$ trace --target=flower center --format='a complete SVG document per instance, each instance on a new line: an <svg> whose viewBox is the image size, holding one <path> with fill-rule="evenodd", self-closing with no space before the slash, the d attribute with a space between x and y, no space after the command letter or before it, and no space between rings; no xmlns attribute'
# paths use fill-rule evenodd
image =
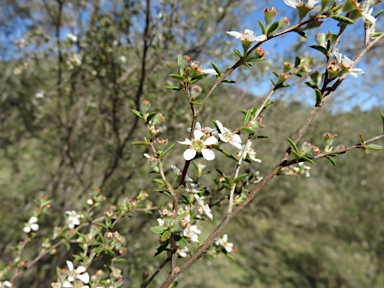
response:
<svg viewBox="0 0 384 288"><path fill-rule="evenodd" d="M200 151L205 148L205 146L201 140L193 140L191 146L192 149L198 152L202 152Z"/></svg>

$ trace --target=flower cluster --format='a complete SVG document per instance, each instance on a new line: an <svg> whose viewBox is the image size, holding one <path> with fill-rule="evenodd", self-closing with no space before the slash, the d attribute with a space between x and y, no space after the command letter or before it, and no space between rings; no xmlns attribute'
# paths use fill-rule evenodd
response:
<svg viewBox="0 0 384 288"><path fill-rule="evenodd" d="M66 220L66 224L67 224L69 229L73 229L75 226L80 225L80 219L84 217L84 215L80 214L73 210L71 211L65 211L65 215L66 213L68 216Z"/></svg>

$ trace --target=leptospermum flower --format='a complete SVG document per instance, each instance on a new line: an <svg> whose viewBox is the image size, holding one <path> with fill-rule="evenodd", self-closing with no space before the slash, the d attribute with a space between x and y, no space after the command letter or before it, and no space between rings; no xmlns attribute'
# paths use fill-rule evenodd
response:
<svg viewBox="0 0 384 288"><path fill-rule="evenodd" d="M244 146L243 146L241 150L238 154L238 156L241 156L243 152L243 151L245 148L245 151L243 155L243 159L244 159L248 156L252 161L259 162L260 164L261 160L256 158L256 153L251 146L253 142L249 141L246 146L244 149Z"/></svg>
<svg viewBox="0 0 384 288"><path fill-rule="evenodd" d="M189 145L189 148L185 151L183 155L186 161L187 160L191 160L195 157L197 153L202 153L203 157L207 160L212 161L215 157L215 155L213 151L209 148L206 146L213 145L217 145L218 143L217 139L213 136L212 136L205 140L200 140L203 135L204 137L204 133L198 130L194 130L194 139L190 139L192 140L186 138L184 142L178 141L181 144L185 145Z"/></svg>
<svg viewBox="0 0 384 288"><path fill-rule="evenodd" d="M89 275L86 271L86 268L83 266L78 266L75 271L74 268L72 261L66 261L67 265L69 270L67 278L67 281L63 283L63 288L69 288L74 287L72 283L77 279L86 284L89 283L89 279L90 279ZM84 286L87 287L89 286Z"/></svg>
<svg viewBox="0 0 384 288"><path fill-rule="evenodd" d="M216 238L214 244L217 246L219 246L223 248L228 252L232 252L233 248L233 243L229 243L227 234L226 234L221 238Z"/></svg>
<svg viewBox="0 0 384 288"><path fill-rule="evenodd" d="M203 197L199 197L199 195L195 194L194 197L196 200L198 205L199 205L198 209L201 208L203 213L200 214L204 214L211 220L213 220L213 216L208 204L205 204L203 200L204 199Z"/></svg>
<svg viewBox="0 0 384 288"><path fill-rule="evenodd" d="M339 49L336 48L334 54L339 64L339 65L343 65L348 71L351 76L355 78L359 77L358 76L358 74L363 74L365 73L362 69L358 68L350 68L354 63L354 61L353 61L344 55L344 57L342 60L342 55L343 54L339 53Z"/></svg>
<svg viewBox="0 0 384 288"><path fill-rule="evenodd" d="M200 232L202 231L198 230L196 225L191 225L190 222L190 218L189 213L184 219L188 222L188 226L183 230L183 236L184 236L188 238L192 241L195 242L199 242L198 239L198 234L202 233Z"/></svg>
<svg viewBox="0 0 384 288"><path fill-rule="evenodd" d="M76 226L80 224L80 223L79 219L85 217L82 215L77 213L77 212L73 210L74 211L64 211L66 212L64 213L69 215L66 221L66 225L67 224L69 229L73 229Z"/></svg>
<svg viewBox="0 0 384 288"><path fill-rule="evenodd" d="M39 229L39 225L37 224L38 218L34 216L30 218L28 222L23 229L24 232L27 233L31 232L32 231L37 231Z"/></svg>
<svg viewBox="0 0 384 288"><path fill-rule="evenodd" d="M216 129L208 127L202 127L200 123L196 121L195 130L199 130L199 131L203 132L205 137L208 138L211 136L218 136L218 133ZM191 130L190 126L187 130L189 133Z"/></svg>
<svg viewBox="0 0 384 288"><path fill-rule="evenodd" d="M216 120L216 123L220 131L219 137L221 141L228 143L239 149L241 149L241 142L242 142L240 137L238 134L234 134L227 128L225 128L219 120Z"/></svg>
<svg viewBox="0 0 384 288"><path fill-rule="evenodd" d="M265 35L255 36L253 31L247 29L243 32L233 31L227 31L227 34L241 40L243 42L250 42L263 41L267 39L267 36Z"/></svg>
<svg viewBox="0 0 384 288"><path fill-rule="evenodd" d="M192 63L191 61L190 67L198 74L205 74L218 75L216 71L213 69L204 69L200 64L198 61L193 61Z"/></svg>
<svg viewBox="0 0 384 288"><path fill-rule="evenodd" d="M299 6L305 6L309 8L313 8L316 4L320 2L320 0L284 0L285 4L286 4L291 7L296 9Z"/></svg>

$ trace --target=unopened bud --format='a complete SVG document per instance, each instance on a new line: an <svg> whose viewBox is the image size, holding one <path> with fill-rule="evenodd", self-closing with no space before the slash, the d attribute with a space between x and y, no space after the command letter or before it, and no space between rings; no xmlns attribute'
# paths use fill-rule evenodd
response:
<svg viewBox="0 0 384 288"><path fill-rule="evenodd" d="M280 30L285 29L290 26L290 19L287 17L282 17L279 21L279 25L277 29L278 30Z"/></svg>
<svg viewBox="0 0 384 288"><path fill-rule="evenodd" d="M184 229L188 227L188 221L185 219L183 218L179 220L179 224L181 228L182 227Z"/></svg>
<svg viewBox="0 0 384 288"><path fill-rule="evenodd" d="M190 92L191 96L191 99L192 101L196 99L201 94L202 90L203 89L199 86L195 85L191 88Z"/></svg>
<svg viewBox="0 0 384 288"><path fill-rule="evenodd" d="M315 37L315 39L318 44L319 45L325 48L326 48L326 37L324 33L317 33Z"/></svg>
<svg viewBox="0 0 384 288"><path fill-rule="evenodd" d="M197 213L201 215L204 214L204 211L202 207L197 207L196 210Z"/></svg>
<svg viewBox="0 0 384 288"><path fill-rule="evenodd" d="M150 102L146 100L144 100L141 105L141 111L142 115L145 115L148 111L150 106Z"/></svg>
<svg viewBox="0 0 384 288"><path fill-rule="evenodd" d="M273 6L269 11L269 9L267 6L264 10L264 16L266 24L266 27L269 27L271 23L272 23L274 19L277 14L277 12Z"/></svg>

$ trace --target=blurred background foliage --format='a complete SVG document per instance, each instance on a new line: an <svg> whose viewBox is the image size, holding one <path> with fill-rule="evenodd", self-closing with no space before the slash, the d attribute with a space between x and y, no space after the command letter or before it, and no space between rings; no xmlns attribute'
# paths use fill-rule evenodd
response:
<svg viewBox="0 0 384 288"><path fill-rule="evenodd" d="M50 236L54 225L63 225L63 211L83 209L80 203L86 201L94 189L100 189L110 205L126 197L133 198L142 188L148 192L153 203L165 205L168 199L151 191L157 187L151 179L155 177L143 154L150 149L130 144L146 135L146 129L129 110L139 109L143 99L152 102L151 110L160 112L167 118L160 135L172 142L184 140L191 117L188 105L180 93L163 89L167 85L175 85L167 75L177 71L176 60L178 53L189 55L207 68L212 60L225 69L235 60L231 51L236 44L224 31L258 29L255 20L252 27L245 27L243 14L273 6L277 1L151 1L148 10L146 1L122 0L101 1L63 0L3 0L0 4L1 57L0 67L0 194L2 205L0 215L1 263L7 265L13 258L8 248L24 238L22 230L33 208L33 200L43 195L53 199L51 213L39 219L40 229L37 236ZM368 155L355 150L336 158L338 165L335 169L325 158L318 160L311 170L311 178L277 176L225 230L237 249L236 262L229 259L201 259L179 278L179 287L384 287L384 189L384 154L377 150ZM374 89L382 84L381 68L377 68L342 86L332 102L328 103L302 139L322 148L322 132L338 133L337 144L353 145L359 142L358 132L362 132L366 139L382 133L379 112L383 105L382 96ZM305 41L295 46L277 42L266 49L266 61L258 64L250 71L243 68L231 76L238 84L223 84L214 93L199 120L203 126L212 126L211 119L217 119L234 130L242 124L241 111L260 103L272 72L282 70L281 61L292 61L294 56L309 50ZM264 175L273 167L287 147L286 137L293 137L309 113L315 97L301 85L283 90L274 97L274 103L263 113L264 135L270 138L255 141L254 147L262 163L244 164L243 170L252 169ZM152 258L159 240L148 228L155 225L158 215L157 210L152 214L138 214L116 227L127 239L127 261L119 264L123 270L125 287L140 287L142 271L153 273L164 259L164 255ZM48 287L56 278L56 266L63 267L79 249L74 245L68 250L61 246L54 254L45 257L18 279L16 287ZM217 177L214 166L230 175L234 174L235 164L216 151L216 160L208 165L212 172L202 178L209 185L213 185L212 177ZM177 144L166 158L165 170L169 174L171 163L182 168L184 148ZM198 227L203 231L200 241L218 224L225 211L225 205L213 208L214 220ZM40 242L36 240L29 243L23 257L30 259L37 255ZM366 68L378 61L383 49L379 46L367 57ZM345 44L352 53L362 41L350 30L351 45ZM201 82L204 94L213 84L213 78L208 77ZM157 287L165 277L167 268L163 270L150 287ZM88 271L92 274L108 260L101 258ZM76 41L65 36L70 33L76 35Z"/></svg>

